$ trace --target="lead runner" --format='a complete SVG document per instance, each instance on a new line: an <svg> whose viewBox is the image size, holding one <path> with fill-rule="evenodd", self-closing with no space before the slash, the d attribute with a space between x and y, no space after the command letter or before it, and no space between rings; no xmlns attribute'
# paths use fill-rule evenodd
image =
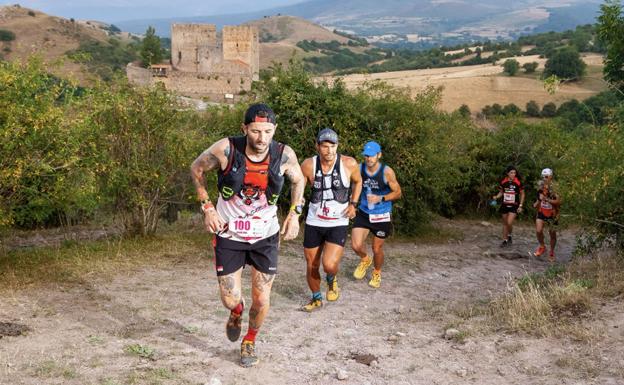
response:
<svg viewBox="0 0 624 385"><path fill-rule="evenodd" d="M193 162L190 170L204 216L205 228L212 233L216 233L213 243L215 250L215 263L222 303L231 312L225 327L228 340L235 342L240 338L243 312L245 306L241 289L241 275L245 265L251 265L252 291L252 302L249 312L249 329L241 342L240 363L244 368L258 364L255 340L258 332L268 312L271 288L277 270L280 229L278 221L276 204L286 176L291 182L291 209L283 222L281 233L286 241L294 239L299 233L298 209L303 203L304 178L295 153L289 146L272 140L277 127L275 113L265 104L254 104L247 109L242 127L244 136L224 138L214 143ZM216 205L211 202L205 187L204 172L217 170L219 195Z"/></svg>

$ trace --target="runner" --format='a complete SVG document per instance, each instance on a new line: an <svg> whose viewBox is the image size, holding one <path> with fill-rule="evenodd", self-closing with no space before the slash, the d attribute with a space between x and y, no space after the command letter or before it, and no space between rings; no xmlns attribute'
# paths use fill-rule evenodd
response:
<svg viewBox="0 0 624 385"><path fill-rule="evenodd" d="M251 265L252 293L252 303L249 312L249 328L241 343L240 364L245 367L256 365L258 361L255 342L256 336L268 312L271 288L277 269L280 228L278 223L276 203L284 182L284 174L291 182L291 210L285 219L281 231L285 241L294 239L299 231L297 208L301 209L303 202L304 179L295 153L291 148L272 139L277 127L273 111L266 104L253 104L246 111L242 128L244 136L224 138L214 143L195 160L191 167L192 176L201 205L206 229L216 234L213 240L215 251L215 263L222 303L231 311L226 326L226 334L230 341L237 341L241 333L242 316L245 304L242 297L241 284L242 270L246 264ZM205 186L204 172L217 170L219 196L215 207L209 198Z"/></svg>
<svg viewBox="0 0 624 385"><path fill-rule="evenodd" d="M360 165L360 171L363 181L363 193L360 200L359 209L354 222L351 236L353 250L362 259L352 275L357 279L363 279L370 265L374 262L374 269L368 285L374 288L379 288L381 283L381 270L384 260L384 253L383 246L386 238L392 234L391 214L392 210L392 202L401 198L401 189L393 169L379 161L382 155L380 144L371 140L364 145L363 154L365 162ZM372 247L373 253L373 259L367 253L365 242L369 232L373 233Z"/></svg>
<svg viewBox="0 0 624 385"><path fill-rule="evenodd" d="M556 192L553 185L553 171L549 168L544 168L541 173L543 179L540 183L536 201L532 206L538 209L536 221L536 234L539 245L534 254L535 258L543 255L546 250L543 230L545 225L548 226L550 242L549 262L555 262L556 258L554 252L557 240L556 230L559 223L559 208L562 201Z"/></svg>
<svg viewBox="0 0 624 385"><path fill-rule="evenodd" d="M302 310L309 312L319 309L323 305L320 287L321 276L319 270L321 263L326 274L327 287L326 300L335 301L339 298L340 293L336 277L343 252L346 238L349 219L355 216L356 207L361 191L362 183L356 159L337 153L338 141L338 136L335 131L330 128L325 128L319 132L316 144L318 155L304 160L301 166L306 182L311 184L310 200L304 235L304 252L307 264L306 275L307 281L312 293L312 297L309 303L303 306Z"/></svg>
<svg viewBox="0 0 624 385"><path fill-rule="evenodd" d="M519 179L519 174L517 170L514 166L508 166L505 171L505 176L501 181L499 185L499 193L493 196L493 199L496 200L503 197L502 203L499 211L501 214L503 227L501 248L512 244L512 237L513 223L518 214L522 213L525 196L524 188Z"/></svg>

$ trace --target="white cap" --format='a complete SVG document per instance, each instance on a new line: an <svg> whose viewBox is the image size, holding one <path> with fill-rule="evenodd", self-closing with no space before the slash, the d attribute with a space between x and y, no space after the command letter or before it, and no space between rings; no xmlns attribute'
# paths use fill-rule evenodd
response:
<svg viewBox="0 0 624 385"><path fill-rule="evenodd" d="M548 168L546 168L541 171L541 175L542 177L551 176L553 175L553 173L552 169Z"/></svg>

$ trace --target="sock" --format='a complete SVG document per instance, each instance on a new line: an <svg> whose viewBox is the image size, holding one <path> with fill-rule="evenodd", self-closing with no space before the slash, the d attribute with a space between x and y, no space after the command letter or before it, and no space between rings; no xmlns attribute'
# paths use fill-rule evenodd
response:
<svg viewBox="0 0 624 385"><path fill-rule="evenodd" d="M379 274L381 274L381 269L376 269L375 267L374 272L374 273Z"/></svg>
<svg viewBox="0 0 624 385"><path fill-rule="evenodd" d="M256 336L259 330L260 329L255 329L250 327L248 330L247 334L244 336L243 341L248 341L255 342Z"/></svg>
<svg viewBox="0 0 624 385"><path fill-rule="evenodd" d="M231 310L231 312L239 315L243 313L244 307L242 300L235 308Z"/></svg>
<svg viewBox="0 0 624 385"><path fill-rule="evenodd" d="M327 274L326 279L328 285L331 285L333 282L335 278L335 275L329 274Z"/></svg>
<svg viewBox="0 0 624 385"><path fill-rule="evenodd" d="M366 256L366 257L362 259L362 262L369 263L367 262L371 261L371 257L367 255Z"/></svg>
<svg viewBox="0 0 624 385"><path fill-rule="evenodd" d="M322 300L322 295L320 291L318 292L314 292L312 295L312 299L315 300Z"/></svg>

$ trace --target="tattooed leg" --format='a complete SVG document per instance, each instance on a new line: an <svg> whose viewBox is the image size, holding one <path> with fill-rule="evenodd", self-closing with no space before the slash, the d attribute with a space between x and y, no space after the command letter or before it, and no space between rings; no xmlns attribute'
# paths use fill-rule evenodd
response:
<svg viewBox="0 0 624 385"><path fill-rule="evenodd" d="M258 271L254 268L252 268L252 305L249 312L249 327L255 329L259 329L261 326L268 312L270 305L270 294L275 275L273 274L266 274Z"/></svg>
<svg viewBox="0 0 624 385"><path fill-rule="evenodd" d="M241 301L241 282L242 268L233 273L226 275L222 276L218 276L218 280L219 284L220 292L222 302L225 307L231 310L235 308Z"/></svg>

